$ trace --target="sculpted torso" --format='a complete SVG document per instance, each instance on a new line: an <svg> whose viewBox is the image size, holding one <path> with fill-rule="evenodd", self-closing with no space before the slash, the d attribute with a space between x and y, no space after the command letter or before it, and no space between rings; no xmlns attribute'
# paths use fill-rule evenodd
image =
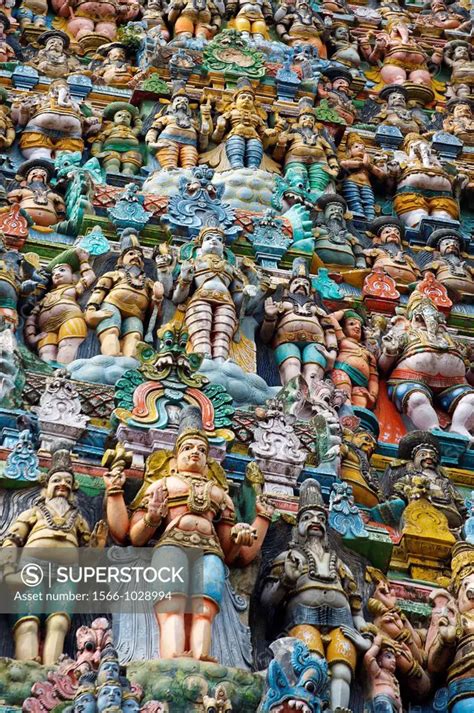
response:
<svg viewBox="0 0 474 713"><path fill-rule="evenodd" d="M288 301L282 301L281 308L283 313L278 323L275 342L293 341L311 341L307 338L302 340L298 336L302 331L311 336L313 341L320 344L324 344L324 332L315 313L317 307L309 301L302 305L296 305Z"/></svg>
<svg viewBox="0 0 474 713"><path fill-rule="evenodd" d="M452 377L459 377L461 384L464 380L466 368L463 360L452 344L449 344L441 332L437 338L429 339L425 332L410 330L409 337L412 336L412 342L417 340L417 337L421 336L420 344L425 344L430 349L421 351L415 354L404 356L410 349L411 343L404 349L397 364L397 369L407 369L418 372L425 376L434 376L438 375Z"/></svg>
<svg viewBox="0 0 474 713"><path fill-rule="evenodd" d="M393 256L382 250L378 250L373 264L374 269L381 268L391 277L402 284L408 284L417 280L417 276L410 264L405 260L402 251L397 256Z"/></svg>
<svg viewBox="0 0 474 713"><path fill-rule="evenodd" d="M296 581L291 591L287 607L287 613L291 612L300 604L313 607L326 606L337 608L344 608L350 611L350 606L338 575L331 577L333 565L333 557L331 553L325 551L317 560L317 571L321 578L311 578L307 572L302 573ZM298 560L303 567L306 563L306 556L298 550L291 550L285 555Z"/></svg>
<svg viewBox="0 0 474 713"><path fill-rule="evenodd" d="M231 266L227 264L225 259L209 255L197 257L195 261L195 282L198 289L203 287L221 293L229 294L228 288L232 281L233 277L233 271Z"/></svg>

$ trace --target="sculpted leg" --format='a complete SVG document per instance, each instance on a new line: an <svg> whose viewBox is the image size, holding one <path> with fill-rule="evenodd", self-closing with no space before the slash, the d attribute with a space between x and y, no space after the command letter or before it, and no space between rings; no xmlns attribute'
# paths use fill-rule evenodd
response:
<svg viewBox="0 0 474 713"><path fill-rule="evenodd" d="M177 168L178 163L179 151L179 147L175 144L171 144L164 148L157 150L156 156L160 164L161 168L166 170L174 168Z"/></svg>
<svg viewBox="0 0 474 713"><path fill-rule="evenodd" d="M82 338L68 338L63 340L59 343L57 355L56 360L61 364L68 364L73 361L76 357L77 352L81 344L85 340Z"/></svg>
<svg viewBox="0 0 474 713"><path fill-rule="evenodd" d="M212 357L211 335L212 319L212 310L211 305L203 301L196 301L187 308L185 319L189 334L189 338L194 352L206 355Z"/></svg>
<svg viewBox="0 0 474 713"><path fill-rule="evenodd" d="M15 658L22 661L33 660L38 660L39 654L39 620L35 617L28 617L17 622L13 630L13 634L15 643Z"/></svg>
<svg viewBox="0 0 474 713"><path fill-rule="evenodd" d="M300 359L294 357L290 357L281 364L279 368L281 381L283 386L287 384L289 381L295 377L300 376L302 367Z"/></svg>
<svg viewBox="0 0 474 713"><path fill-rule="evenodd" d="M136 346L138 342L142 339L142 334L136 332L132 332L125 335L121 341L121 351L123 356L134 357L136 353Z"/></svg>
<svg viewBox="0 0 474 713"><path fill-rule="evenodd" d="M57 361L57 357L58 353L57 346L54 344L48 344L38 348L38 353L40 357L43 361Z"/></svg>
<svg viewBox="0 0 474 713"><path fill-rule="evenodd" d="M227 157L233 169L244 168L244 160L246 145L245 139L239 136L233 136L227 140L225 146Z"/></svg>
<svg viewBox="0 0 474 713"><path fill-rule="evenodd" d="M155 607L155 611L160 631L160 658L172 658L185 654L185 612L187 597L181 594L173 593L172 602L166 602L166 608L173 611L161 612L159 610L163 603Z"/></svg>
<svg viewBox="0 0 474 713"><path fill-rule="evenodd" d="M411 420L416 428L422 430L429 430L440 427L439 421L436 413L427 395L420 391L414 391L407 399L405 409L408 416Z"/></svg>
<svg viewBox="0 0 474 713"><path fill-rule="evenodd" d="M387 84L402 84L406 81L407 77L407 73L403 68L394 66L389 64L390 65L383 66L380 71L380 75L383 81Z"/></svg>
<svg viewBox="0 0 474 713"><path fill-rule="evenodd" d="M65 638L68 632L70 625L70 617L65 613L58 613L49 615L46 624L46 633L43 650L43 665L52 665L56 663L63 652Z"/></svg>
<svg viewBox="0 0 474 713"><path fill-rule="evenodd" d="M109 356L120 356L121 354L120 350L119 333L119 329L114 327L105 330L99 334L99 339L101 346L101 354Z"/></svg>
<svg viewBox="0 0 474 713"><path fill-rule="evenodd" d="M112 41L116 38L117 27L116 27L115 23L107 22L98 22L95 28L95 32L100 35L107 37Z"/></svg>
<svg viewBox="0 0 474 713"><path fill-rule="evenodd" d="M330 693L331 707L334 712L339 708L347 709L349 705L350 695L350 687L352 676L352 672L350 667L348 664L340 662L329 664L331 676L330 687Z"/></svg>
<svg viewBox="0 0 474 713"><path fill-rule="evenodd" d="M179 155L180 159L179 162L183 169L188 169L192 168L197 165L198 157L198 153L197 149L193 146L182 146L179 151Z"/></svg>
<svg viewBox="0 0 474 713"><path fill-rule="evenodd" d="M472 438L470 430L474 427L474 393L470 393L460 399L453 413L450 431Z"/></svg>
<svg viewBox="0 0 474 713"><path fill-rule="evenodd" d="M415 227L420 223L422 219L429 217L429 215L427 211L423 209L418 209L416 210L410 211L400 215L399 216L403 223L408 227Z"/></svg>
<svg viewBox="0 0 474 713"><path fill-rule="evenodd" d="M229 357L231 340L235 331L237 323L235 309L230 305L219 305L215 308L212 331L212 358L225 360Z"/></svg>
<svg viewBox="0 0 474 713"><path fill-rule="evenodd" d="M204 597L196 602L197 606L197 611L193 613L190 638L191 651L194 658L202 660L209 660L210 656L212 621L219 611L219 607L217 603L206 597Z"/></svg>

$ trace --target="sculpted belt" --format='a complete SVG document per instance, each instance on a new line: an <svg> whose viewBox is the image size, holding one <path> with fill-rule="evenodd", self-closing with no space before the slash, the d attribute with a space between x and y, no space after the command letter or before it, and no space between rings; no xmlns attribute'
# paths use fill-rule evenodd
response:
<svg viewBox="0 0 474 713"><path fill-rule="evenodd" d="M299 604L291 613L286 620L286 627L289 629L302 624L320 626L326 626L330 628L335 628L344 625L354 627L351 611L344 607L332 607L325 605L316 607Z"/></svg>

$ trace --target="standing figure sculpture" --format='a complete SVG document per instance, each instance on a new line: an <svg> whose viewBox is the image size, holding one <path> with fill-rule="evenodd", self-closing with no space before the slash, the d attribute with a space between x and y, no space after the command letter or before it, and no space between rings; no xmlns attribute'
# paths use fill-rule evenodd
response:
<svg viewBox="0 0 474 713"><path fill-rule="evenodd" d="M299 100L298 119L290 128L281 132L278 136L273 154L276 160L284 160L284 175L290 186L301 188L311 194L314 199L318 198L336 178L339 172L339 167L334 146L320 134L317 124L316 112L311 101L306 96Z"/></svg>
<svg viewBox="0 0 474 713"><path fill-rule="evenodd" d="M182 263L180 273L172 298L175 304L185 304L185 319L192 351L217 360L223 361L229 358L232 340L238 329L239 323L239 313L242 309L246 292L247 280L241 271L228 259L229 255L224 246L225 235L222 229L210 226L202 228L194 243L194 256L189 260Z"/></svg>
<svg viewBox="0 0 474 713"><path fill-rule="evenodd" d="M140 169L143 163L143 154L138 136L141 130L142 125L137 108L126 102L112 102L103 111L104 124L98 134L94 137L90 154L100 159L106 172L117 173L124 175L135 175Z"/></svg>
<svg viewBox="0 0 474 713"><path fill-rule="evenodd" d="M7 196L9 203L18 204L23 212L28 215L33 224L46 228L58 223L65 215L65 205L63 197L51 189L49 184L55 172L54 165L51 161L43 159L32 159L21 164L17 170L17 178L20 182L20 187L9 192Z"/></svg>
<svg viewBox="0 0 474 713"><path fill-rule="evenodd" d="M391 328L382 340L382 353L379 359L379 368L389 375L389 395L399 411L408 415L416 428L424 430L440 429L440 422L433 405L434 399L451 417L450 431L469 437L474 415L474 388L467 383L466 375L465 348L447 330L444 317L430 299L415 290L408 301L405 316L393 317Z"/></svg>
<svg viewBox="0 0 474 713"><path fill-rule="evenodd" d="M357 661L356 647L366 651L371 643L359 633L367 627L361 609L361 599L353 573L329 546L327 534L328 522L319 486L315 480L308 479L301 485L297 522L288 548L274 559L270 574L265 580L261 598L264 607L274 614L279 614L284 625L283 634L301 639L309 649L327 660L330 673L330 701L332 711L347 710L349 705L350 688Z"/></svg>
<svg viewBox="0 0 474 713"><path fill-rule="evenodd" d="M88 301L85 316L88 326L96 329L100 342L102 354L110 356L134 356L137 342L141 340L145 333L145 323L149 309L153 303L159 307L163 298L163 285L159 282L155 282L145 275L143 251L133 228L123 231L121 239L121 251L116 270L106 273L99 278Z"/></svg>
<svg viewBox="0 0 474 713"><path fill-rule="evenodd" d="M323 378L325 373L333 367L337 351L337 341L334 330L334 325L312 287L311 280L304 262L295 261L289 285L281 300L276 303L270 296L264 303L264 319L260 334L263 342L271 344L279 369L281 381L283 386L296 377L302 376L308 385Z"/></svg>
<svg viewBox="0 0 474 713"><path fill-rule="evenodd" d="M250 168L257 169L269 162L269 158L264 156L264 149L275 142L282 125L278 122L273 130L266 125L267 115L256 100L254 91L250 82L245 78L240 78L231 100L224 108L223 112L218 116L212 137L212 141L218 144L217 148L204 154L200 159L200 163L207 163L221 171L231 169ZM275 165L272 170L277 170Z"/></svg>
<svg viewBox="0 0 474 713"><path fill-rule="evenodd" d="M69 451L59 450L53 454L51 466L43 481L44 487L35 505L21 513L9 527L2 541L2 548L23 548L26 558L28 549L32 548L48 550L50 563L55 563L55 550L73 549L90 544L91 534L89 526L77 507L73 492L77 489ZM19 614L13 632L15 643L15 657L19 660L38 660L40 652L40 620L37 615ZM46 620L46 631L42 651L42 663L48 666L55 665L63 651L65 638L72 622L67 611L58 611L49 615ZM11 576L13 587L18 588L16 581L17 573L13 571L4 575L7 583ZM48 589L45 581L37 587L45 593ZM70 591L71 583L66 587Z"/></svg>
<svg viewBox="0 0 474 713"><path fill-rule="evenodd" d="M433 231L428 240L428 246L435 250L434 259L425 266L423 270L432 272L440 283L449 290L452 296L459 299L466 298L472 299L474 295L474 267L461 255L465 247L465 241L461 233L453 229L446 228Z"/></svg>
<svg viewBox="0 0 474 713"><path fill-rule="evenodd" d="M155 607L160 633L160 658L171 658L186 655L204 661L214 660L210 657L212 623L220 608L226 576L224 563L246 565L258 554L270 522L273 510L263 499L257 499L254 524L236 523L234 506L228 492L228 484L222 467L209 456L209 442L204 432L197 428L183 428L178 436L174 451L157 451L150 456L147 462L144 484L130 506L132 514L130 522L123 497L124 476L116 470L114 478L106 478L107 495L107 516L112 536L118 541L123 542L128 533L131 544L141 548L153 539L155 543L155 553L152 563L158 567L160 562L182 567L186 575L186 582L175 582L171 587L171 601L167 600ZM117 458L124 462L120 451Z"/></svg>
<svg viewBox="0 0 474 713"><path fill-rule="evenodd" d="M395 280L397 284L408 285L421 278L421 272L413 257L403 250L402 241L405 235L405 230L403 224L397 217L384 216L374 219L370 225L370 232L373 237L372 242L373 247L363 251L368 265L375 270L381 269Z"/></svg>
<svg viewBox="0 0 474 713"><path fill-rule="evenodd" d="M184 85L180 87L173 92L171 103L165 111L155 117L151 127L146 134L145 140L149 148L156 150L156 157L162 169L167 170L179 168L189 169L197 165L199 151L207 148L209 136L212 131L212 122L210 114L210 108L207 104L203 104L200 111L200 120L194 119Z"/></svg>
<svg viewBox="0 0 474 713"><path fill-rule="evenodd" d="M173 28L173 37L186 39L194 37L198 38L202 40L209 41L220 29L222 18L225 14L225 7L222 0L172 0L168 7L168 22Z"/></svg>
<svg viewBox="0 0 474 713"><path fill-rule="evenodd" d="M403 709L400 691L400 686L396 674L397 663L396 656L396 646L389 639L385 639L379 634L375 637L370 649L364 654L364 666L369 685L368 710L373 713L402 713Z"/></svg>
<svg viewBox="0 0 474 713"><path fill-rule="evenodd" d="M82 152L84 148L84 138L98 130L99 124L98 118L94 116L87 117L81 110L82 106L72 99L66 79L55 79L49 86L48 93L43 95L37 94L29 95L12 103L12 117L17 126L23 128L19 143L20 150L27 159L45 158L50 159L55 158L58 151Z"/></svg>
<svg viewBox="0 0 474 713"><path fill-rule="evenodd" d="M254 41L265 40L269 40L269 33L268 26L273 20L273 12L270 0L229 0L227 3L227 11L229 16L234 18L230 24L244 36L248 40L251 36Z"/></svg>
<svg viewBox="0 0 474 713"><path fill-rule="evenodd" d="M378 397L379 381L376 357L373 352L363 342L364 319L355 310L340 310L331 314L337 325L335 332L338 343L338 354L331 377L336 386L347 394L351 403L356 406L370 409L374 408Z"/></svg>
<svg viewBox="0 0 474 713"><path fill-rule="evenodd" d="M423 133L426 129L426 123L422 112L418 109L411 109L408 105L408 92L402 85L394 84L385 87L380 91L378 97L387 103L378 114L373 118L382 125L387 126L393 126L399 129L403 137L409 133Z"/></svg>
<svg viewBox="0 0 474 713"><path fill-rule="evenodd" d="M61 78L67 76L71 73L80 72L81 68L81 64L77 58L67 52L70 44L70 39L65 33L55 30L49 30L38 37L38 44L42 47L28 64L32 66L42 74L55 79Z"/></svg>
<svg viewBox="0 0 474 713"><path fill-rule="evenodd" d="M317 48L320 57L326 58L326 48L322 38L325 28L321 17L306 0L297 0L293 3L285 2L280 3L274 17L276 24L276 29L278 34L284 42L293 47L309 44Z"/></svg>
<svg viewBox="0 0 474 713"><path fill-rule="evenodd" d="M474 91L474 50L469 42L462 40L454 40L446 43L443 49L443 58L445 63L451 71L450 80L448 87L447 96L458 98L472 98Z"/></svg>
<svg viewBox="0 0 474 713"><path fill-rule="evenodd" d="M90 265L88 253L79 248L58 256L50 265L52 286L45 296L34 308L25 323L25 342L32 348L36 346L41 360L67 364L75 359L79 347L87 335L87 325L82 311L77 300L95 282L95 274ZM78 281L74 276L78 271L81 276Z"/></svg>
<svg viewBox="0 0 474 713"><path fill-rule="evenodd" d="M374 193L371 183L371 177L380 179L385 177L386 171L375 162L368 153L363 139L353 131L348 137L346 143L346 157L340 161L340 165L346 175L342 182L342 193L347 203L348 208L355 213L363 216L368 220L373 220L375 216L375 200Z"/></svg>
<svg viewBox="0 0 474 713"><path fill-rule="evenodd" d="M315 241L314 248L315 252L324 264L330 264L348 267L365 268L366 262L362 247L356 235L349 231L346 220L347 208L346 201L340 195L328 193L318 199L317 206L322 214L319 225L315 232Z"/></svg>

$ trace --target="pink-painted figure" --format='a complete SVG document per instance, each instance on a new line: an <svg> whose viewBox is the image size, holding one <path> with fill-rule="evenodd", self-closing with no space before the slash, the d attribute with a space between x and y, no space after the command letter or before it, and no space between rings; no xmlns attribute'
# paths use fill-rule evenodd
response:
<svg viewBox="0 0 474 713"><path fill-rule="evenodd" d="M386 713L402 713L402 706L399 683L396 676L397 661L396 656L396 649L390 640L385 639L379 634L375 638L369 650L365 653L363 661L368 685L368 710L372 713L382 710Z"/></svg>
<svg viewBox="0 0 474 713"><path fill-rule="evenodd" d="M135 0L126 0L122 3L117 0L52 0L53 9L59 16L67 19L67 31L86 49L94 49L104 43L114 41L116 37L118 24L134 20L140 12L140 4Z"/></svg>

